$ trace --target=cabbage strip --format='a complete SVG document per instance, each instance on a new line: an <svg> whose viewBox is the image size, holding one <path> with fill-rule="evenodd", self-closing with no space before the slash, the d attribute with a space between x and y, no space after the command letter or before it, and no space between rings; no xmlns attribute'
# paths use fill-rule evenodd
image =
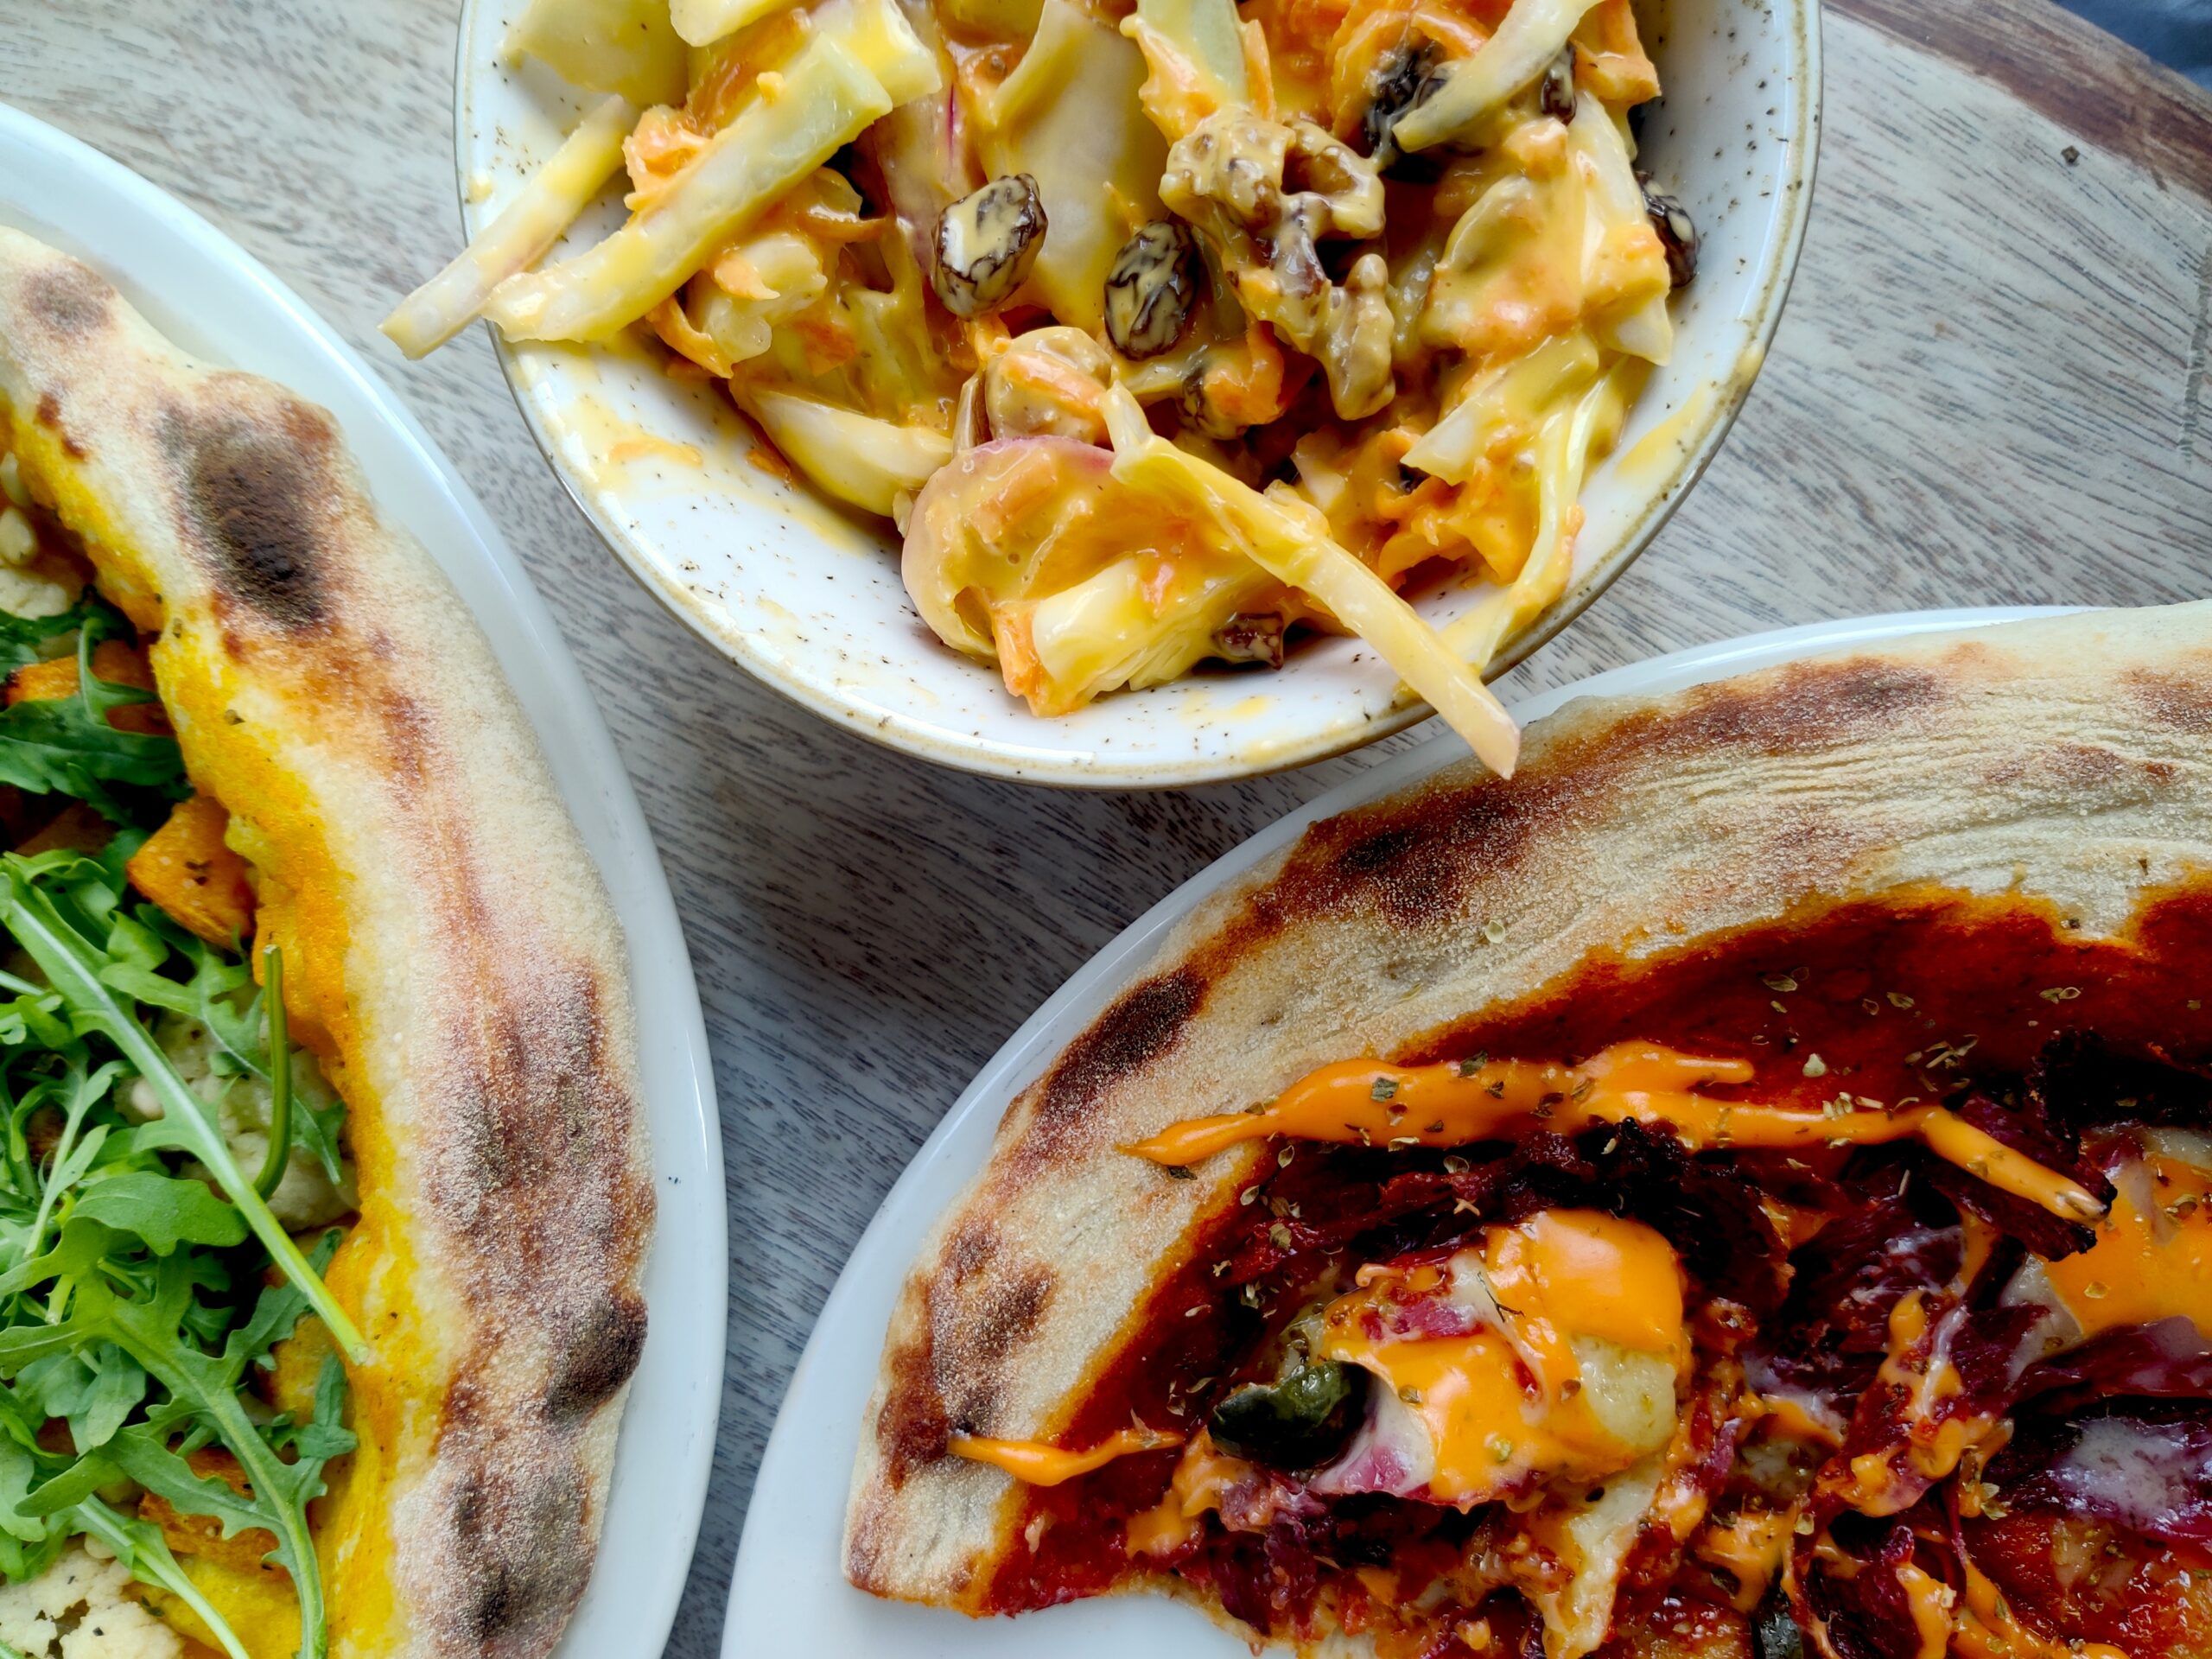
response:
<svg viewBox="0 0 2212 1659"><path fill-rule="evenodd" d="M620 96L610 96L594 109L550 158L443 270L406 297L383 322L380 328L410 359L419 359L450 339L481 312L495 286L531 265L547 251L622 165L624 140L639 118L636 107Z"/></svg>

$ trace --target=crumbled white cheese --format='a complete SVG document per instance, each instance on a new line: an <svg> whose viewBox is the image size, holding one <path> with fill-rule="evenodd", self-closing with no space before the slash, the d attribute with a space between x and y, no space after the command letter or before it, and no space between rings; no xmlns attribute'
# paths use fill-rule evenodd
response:
<svg viewBox="0 0 2212 1659"><path fill-rule="evenodd" d="M22 480L17 458L12 450L0 454L0 494L3 494L10 504L20 509L28 509L33 503L28 486Z"/></svg>
<svg viewBox="0 0 2212 1659"><path fill-rule="evenodd" d="M156 1020L152 1034L190 1089L216 1109L218 1125L234 1157L249 1174L259 1171L266 1156L272 1098L270 1084L250 1073L218 1071L214 1064L219 1047L213 1034L198 1020L168 1012ZM270 1200L270 1210L289 1230L299 1231L335 1221L357 1205L350 1168L343 1169L344 1182L334 1186L318 1160L295 1146L283 1178ZM309 1106L326 1109L336 1098L312 1056L302 1052L294 1054L291 1076L296 1112ZM143 1120L162 1116L161 1103L149 1084L137 1077L122 1096L124 1109Z"/></svg>
<svg viewBox="0 0 2212 1659"><path fill-rule="evenodd" d="M80 586L38 572L0 562L0 609L22 618L39 619L60 614L75 603L81 589Z"/></svg>
<svg viewBox="0 0 2212 1659"><path fill-rule="evenodd" d="M180 1659L183 1643L176 1632L155 1617L136 1599L131 1574L115 1559L96 1559L80 1545L72 1543L43 1574L20 1585L0 1584L0 1638L29 1659Z"/></svg>
<svg viewBox="0 0 2212 1659"><path fill-rule="evenodd" d="M27 514L18 507L11 505L0 509L0 559L10 565L20 565L31 557L38 549L35 531Z"/></svg>

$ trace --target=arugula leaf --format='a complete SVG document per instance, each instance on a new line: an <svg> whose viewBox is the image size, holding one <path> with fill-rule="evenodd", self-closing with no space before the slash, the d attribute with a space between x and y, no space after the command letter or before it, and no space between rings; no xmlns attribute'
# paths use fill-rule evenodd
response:
<svg viewBox="0 0 2212 1659"><path fill-rule="evenodd" d="M180 1567L157 1527L117 1513L96 1497L86 1497L70 1514L79 1530L100 1540L136 1578L162 1589L183 1602L219 1640L230 1659L250 1659L245 1648L220 1614Z"/></svg>
<svg viewBox="0 0 2212 1659"><path fill-rule="evenodd" d="M250 1370L274 1367L274 1351L310 1313L329 1310L338 1341L359 1344L321 1278L341 1235L333 1229L304 1255L270 1215L227 1151L216 1108L186 1084L147 1020L200 1020L213 1039L210 1065L226 1084L269 1076L271 1057L264 1003L246 967L130 898L124 864L143 834L126 828L99 855L0 855L0 925L30 957L44 983L0 969L0 1573L18 1582L46 1568L74 1536L98 1537L137 1578L192 1606L232 1659L245 1649L195 1587L155 1526L104 1503L99 1493L126 1478L181 1511L211 1516L228 1537L246 1530L270 1540L270 1561L291 1575L302 1612L302 1659L326 1659L326 1601L306 1508L324 1490L326 1465L357 1445L344 1424L345 1370L335 1355L325 1362L309 1412L267 1417L241 1391ZM310 1147L337 1173L338 1111L296 1112L293 1145ZM219 1445L235 1461L238 1488L194 1468L195 1454ZM122 1093L150 1090L162 1109L150 1122ZM42 1433L58 1417L70 1428L66 1447Z"/></svg>
<svg viewBox="0 0 2212 1659"><path fill-rule="evenodd" d="M73 1353L52 1356L25 1367L19 1381L42 1400L47 1414L67 1419L73 1443L79 1452L92 1451L108 1441L144 1399L148 1381L144 1370L114 1344L103 1341Z"/></svg>
<svg viewBox="0 0 2212 1659"><path fill-rule="evenodd" d="M126 626L119 613L89 593L80 602L55 615L40 618L23 617L0 610L0 677L17 669L63 653L59 650L41 648L88 626Z"/></svg>
<svg viewBox="0 0 2212 1659"><path fill-rule="evenodd" d="M189 963L191 976L181 981L159 971L167 959L118 961L101 972L103 981L140 1001L199 1021L215 1039L214 1070L272 1084L274 1069L265 1020L266 994L254 986L250 969L180 927L154 906L140 906L131 921L138 932L124 937L120 923L111 929L110 947L137 950L145 936ZM344 1115L342 1104L319 1105L296 1086L301 1068L295 1063L289 1142L316 1159L334 1187L345 1184L338 1136Z"/></svg>
<svg viewBox="0 0 2212 1659"><path fill-rule="evenodd" d="M0 920L29 954L62 998L79 1031L96 1031L118 1048L162 1103L163 1116L138 1134L138 1144L172 1144L192 1154L207 1169L284 1275L296 1284L346 1351L357 1361L366 1358L366 1345L347 1315L316 1275L236 1161L207 1104L194 1093L133 1013L102 978L105 955L66 918L51 896L34 880L40 861L7 854L0 893Z"/></svg>
<svg viewBox="0 0 2212 1659"><path fill-rule="evenodd" d="M151 693L98 678L92 668L92 650L101 639L129 632L120 618L103 607L82 616L77 637L79 689L74 696L22 702L0 709L0 781L34 794L61 793L83 800L116 824L130 823L136 816L110 785L137 785L165 800L181 799L190 793L178 744L173 735L119 731L108 723L107 714L114 709L156 700ZM0 630L0 659L4 659L5 630Z"/></svg>
<svg viewBox="0 0 2212 1659"><path fill-rule="evenodd" d="M203 1182L148 1172L130 1172L109 1177L86 1187L73 1209L77 1217L96 1220L117 1230L135 1233L158 1255L168 1256L182 1243L222 1247L235 1246L246 1237L246 1224L239 1211L216 1197Z"/></svg>

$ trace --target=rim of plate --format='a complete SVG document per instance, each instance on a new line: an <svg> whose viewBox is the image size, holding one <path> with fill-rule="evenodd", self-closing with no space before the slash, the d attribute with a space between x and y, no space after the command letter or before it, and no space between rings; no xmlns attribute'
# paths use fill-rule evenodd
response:
<svg viewBox="0 0 2212 1659"><path fill-rule="evenodd" d="M863 1414L895 1300L924 1237L982 1165L1004 1109L1147 965L1167 932L1211 896L1287 846L1312 823L1412 785L1465 751L1442 736L1398 753L1267 827L1175 888L1100 950L1030 1016L979 1071L887 1193L834 1285L794 1371L763 1452L733 1569L723 1637L722 1659L780 1651L840 1651L836 1641L865 1632L866 1650L881 1659L997 1656L1050 1649L1077 1659L1128 1651L1133 1639L1153 1643L1176 1659L1226 1659L1248 1645L1215 1624L1185 1616L1157 1625L1138 1607L1178 1608L1168 1596L1113 1596L1001 1619L975 1620L948 1610L877 1600L845 1583L839 1559L846 1496ZM1513 713L1531 722L1582 696L1662 694L1820 653L2067 612L2071 607L1965 607L1832 620L1713 642L1597 674L1516 702Z"/></svg>
<svg viewBox="0 0 2212 1659"><path fill-rule="evenodd" d="M751 635L722 631L640 544L632 525L606 506L561 459L543 406L524 385L517 346L484 321L500 371L536 446L569 497L630 574L687 628L756 678L821 717L880 746L976 774L1076 789L1183 787L1271 774L1347 753L1406 729L1434 712L1424 700L1405 701L1360 722L1322 726L1306 738L1262 753L1122 758L1008 745L976 734L952 738L934 724L843 696L830 677L810 675L755 644ZM1820 0L1781 0L1801 73L1775 231L1764 245L1751 313L1736 320L1745 327L1742 357L1754 365L1707 387L1713 397L1689 428L1694 434L1610 550L1573 580L1567 592L1504 644L1484 671L1486 681L1503 677L1566 629L1643 553L1716 457L1752 390L1783 315L1809 221L1817 166L1823 83ZM454 110L455 186L464 243L476 228L470 190L474 39L493 0L464 0L456 33Z"/></svg>
<svg viewBox="0 0 2212 1659"><path fill-rule="evenodd" d="M277 378L335 413L379 505L421 539L478 620L536 733L561 797L575 821L624 926L659 1212L646 1272L649 1332L624 1414L594 1574L556 1652L570 1659L611 1652L658 1653L676 1616L702 1514L720 1408L727 1310L727 1237L720 1128L703 1019L674 901L626 771L554 621L484 508L410 412L347 344L281 281L201 215L82 141L0 103L0 218L92 263L163 331L195 354Z"/></svg>

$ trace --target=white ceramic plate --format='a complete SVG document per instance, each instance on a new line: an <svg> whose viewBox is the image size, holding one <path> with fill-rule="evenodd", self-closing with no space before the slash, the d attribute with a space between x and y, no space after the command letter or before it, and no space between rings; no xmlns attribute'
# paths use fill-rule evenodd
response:
<svg viewBox="0 0 2212 1659"><path fill-rule="evenodd" d="M1110 1597L991 1621L868 1597L845 1583L839 1563L845 1499L865 1408L896 1297L928 1231L982 1167L1004 1109L1147 965L1164 935L1206 899L1285 848L1311 823L1411 785L1467 751L1448 734L1395 757L1260 833L1165 898L1091 960L1031 1017L977 1076L891 1191L833 1288L795 1373L765 1452L733 1573L722 1657L868 1655L871 1659L1004 1659L1048 1653L1055 1659L1243 1659L1248 1645L1191 1607L1161 1596ZM1576 696L1660 694L1821 652L2048 613L2031 607L1929 612L1816 624L1688 650L1608 672L1532 698L1514 710L1525 721L1546 715Z"/></svg>
<svg viewBox="0 0 2212 1659"><path fill-rule="evenodd" d="M756 441L719 388L674 381L640 350L500 345L501 359L529 424L565 484L620 557L686 622L749 671L817 712L874 740L964 769L1084 787L1180 785L1303 764L1401 729L1428 710L1395 702L1396 677L1358 639L1306 640L1278 674L1214 673L1104 699L1071 716L1043 721L1006 692L996 671L944 647L912 613L887 530L834 509L760 471L746 457ZM1719 447L1777 325L1809 209L1820 79L1817 0L1671 0L1641 9L1664 20L1646 32L1669 95L1644 124L1641 164L1681 198L1704 237L1697 280L1677 298L1675 358L1649 381L1613 457L1592 476L1570 590L1504 651L1501 672L1562 628L1642 550ZM499 48L524 0L468 0L461 25L455 134L465 224L472 236L575 124L579 100L540 64L505 65ZM1460 589L1422 600L1423 613L1440 625L1465 610L1478 592ZM593 240L622 217L612 191L574 238Z"/></svg>
<svg viewBox="0 0 2212 1659"><path fill-rule="evenodd" d="M707 1043L689 958L664 874L620 761L549 613L481 506L415 419L334 333L267 270L206 221L156 188L76 140L0 105L0 219L96 265L162 331L198 356L275 378L332 410L366 474L378 503L423 542L489 634L496 655L539 735L556 784L607 885L626 934L660 1214L647 1272L649 1334L630 1394L595 1573L558 1652L571 1658L660 1653L688 1571L709 1473L721 1393L726 1311L726 1227L719 1129Z"/></svg>

